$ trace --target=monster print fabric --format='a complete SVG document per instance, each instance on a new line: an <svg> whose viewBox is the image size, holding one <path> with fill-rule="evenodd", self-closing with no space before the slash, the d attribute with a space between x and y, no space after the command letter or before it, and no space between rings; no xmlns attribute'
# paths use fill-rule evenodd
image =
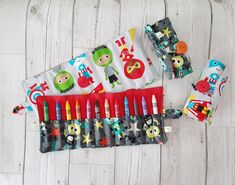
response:
<svg viewBox="0 0 235 185"><path fill-rule="evenodd" d="M40 123L40 151L44 153L52 151L58 151L67 149L86 148L90 148L107 147L128 145L149 144L164 144L167 140L165 132L164 133L163 119L160 115L156 115L152 115L140 116L135 116L119 118L90 119L80 120L59 121L57 120L49 121ZM128 122L125 120L130 120Z"/></svg>
<svg viewBox="0 0 235 185"><path fill-rule="evenodd" d="M176 33L169 18L165 18L165 19L159 21L152 25L148 25L145 27L145 31L153 45L154 50L156 53L159 59L164 71L166 72L169 79L176 78L182 78L188 74L192 73L191 63L185 54L186 54L188 48L186 43L184 41L180 41L177 37Z"/></svg>
<svg viewBox="0 0 235 185"><path fill-rule="evenodd" d="M24 109L37 112L36 99L38 96L51 95L87 94L92 93L114 92L126 90L132 88L141 88L153 83L155 81L159 79L160 77L155 71L150 60L147 56L138 37L135 29L130 29L129 31L88 52L81 54L69 61L33 77L23 81L23 87L26 93L26 95L31 107L22 107L23 104L16 106L15 113L21 113L25 112Z"/></svg>
<svg viewBox="0 0 235 185"><path fill-rule="evenodd" d="M212 123L212 115L215 111L217 108L219 101L220 97L221 97L224 90L224 87L228 79L225 72L225 65L221 62L217 60L211 59L206 66L201 74L200 78L199 79L196 83L192 84L193 88L193 89L190 96L189 96L184 108L183 113L187 115L189 117L205 123L210 124Z"/></svg>
<svg viewBox="0 0 235 185"><path fill-rule="evenodd" d="M167 139L164 127L163 119L167 119L163 112L163 87L155 87L157 88L139 89L133 89L121 92L113 93L92 94L82 95L54 96L41 96L37 98L37 103L40 119L40 151L44 153L52 151L64 150L66 149L107 147L127 145L150 144L162 144L166 143ZM59 105L60 112L58 117L58 104ZM143 96L145 100L143 105ZM172 110L175 113L172 109L170 118L172 116ZM177 112L178 116L182 115ZM79 110L74 108L78 108L79 103ZM76 115L79 111L79 116Z"/></svg>

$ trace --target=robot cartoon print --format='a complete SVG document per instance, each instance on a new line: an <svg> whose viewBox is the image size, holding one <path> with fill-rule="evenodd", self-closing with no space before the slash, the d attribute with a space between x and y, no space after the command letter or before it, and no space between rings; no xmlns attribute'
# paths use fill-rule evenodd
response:
<svg viewBox="0 0 235 185"><path fill-rule="evenodd" d="M77 70L78 68L78 78L77 82L78 84L81 88L85 88L89 86L89 85L94 83L93 77L90 75L93 73L89 66L86 66L86 65L82 63L83 64L79 64Z"/></svg>
<svg viewBox="0 0 235 185"><path fill-rule="evenodd" d="M119 48L120 52L120 57L123 62L125 62L124 69L124 73L126 77L132 79L136 79L141 78L145 70L145 66L143 62L140 60L135 58L134 53L134 45L135 33L135 29L130 29L129 32L131 39L132 44L130 48L128 48L124 36L117 40L115 42Z"/></svg>
<svg viewBox="0 0 235 185"><path fill-rule="evenodd" d="M113 89L116 85L120 85L121 83L117 76L119 74L117 70L111 65L113 61L113 56L112 52L107 46L103 45L101 46L96 48L92 51L92 55L94 63L99 66L102 67L104 67L105 79L109 81Z"/></svg>

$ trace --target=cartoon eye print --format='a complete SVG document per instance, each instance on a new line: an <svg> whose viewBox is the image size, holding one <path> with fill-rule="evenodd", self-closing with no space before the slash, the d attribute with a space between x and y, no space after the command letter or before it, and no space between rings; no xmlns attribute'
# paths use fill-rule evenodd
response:
<svg viewBox="0 0 235 185"><path fill-rule="evenodd" d="M137 68L140 68L140 64L141 63L137 62L133 65Z"/></svg>
<svg viewBox="0 0 235 185"><path fill-rule="evenodd" d="M55 88L61 92L62 93L66 92L73 88L74 86L74 79L73 77L69 72L65 71L61 71L59 72L58 72L54 78L54 81L53 81Z"/></svg>
<svg viewBox="0 0 235 185"><path fill-rule="evenodd" d="M130 66L128 66L127 71L129 74L132 72L132 67Z"/></svg>
<svg viewBox="0 0 235 185"><path fill-rule="evenodd" d="M159 128L158 127L153 125L154 126L150 126L146 131L147 136L151 139L155 138L155 137L159 136L160 132Z"/></svg>
<svg viewBox="0 0 235 185"><path fill-rule="evenodd" d="M184 61L183 57L179 56L176 56L172 58L172 62L174 67L176 68L180 68L184 63Z"/></svg>
<svg viewBox="0 0 235 185"><path fill-rule="evenodd" d="M132 59L127 62L126 63L124 67L124 72L127 77L131 79L135 79L139 78L143 75L145 68L145 67L142 61L137 59Z"/></svg>

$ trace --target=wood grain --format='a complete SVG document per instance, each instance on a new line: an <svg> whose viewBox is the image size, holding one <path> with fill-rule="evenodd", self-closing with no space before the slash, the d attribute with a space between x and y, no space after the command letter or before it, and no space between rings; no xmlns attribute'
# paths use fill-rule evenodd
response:
<svg viewBox="0 0 235 185"><path fill-rule="evenodd" d="M189 0L185 1L179 0L174 1L170 0L166 0L167 10L167 15L170 18L179 38L187 42L189 46L188 54L190 57L194 73L176 81L164 78L165 96L165 106L175 108L183 108L186 98L189 94L192 88L191 85L193 81L199 77L200 72L207 62L210 43L211 11L209 3L202 0L197 1ZM161 160L162 158L162 167L161 180L162 184L180 184L184 185L191 184L205 184L207 159L206 150L207 143L206 142L206 134L205 127L197 122L184 118L177 120L165 120L166 124L172 125L174 133L169 135L169 142L163 146Z"/></svg>
<svg viewBox="0 0 235 185"><path fill-rule="evenodd" d="M32 25L36 24L36 26L27 27L27 32L30 36L27 45L28 49L27 56L29 57L27 60L28 72L32 68L39 68L44 71L52 67L72 58L72 43L73 9L74 1L62 1L52 0L50 1L31 1L28 8L28 17L27 22ZM38 151L39 142L38 135L38 131L31 127L27 132L26 137L26 159L25 163L24 180L25 184L35 184L35 178L38 178L37 184L67 184L69 179L68 175L69 165L69 151L46 154L47 155L37 154L31 155L31 151ZM39 57L40 58L34 58L33 54L38 52ZM39 36L34 34L38 32L37 29L41 31ZM35 161L39 161L39 165L35 165ZM31 63L32 59L37 61L35 63ZM34 142L37 141L36 144L32 142L32 137ZM38 130L38 125L35 129ZM38 51L38 47L41 49Z"/></svg>
<svg viewBox="0 0 235 185"><path fill-rule="evenodd" d="M235 1L231 0L96 0L24 0L20 1L12 0L1 0L0 5L0 124L0 185L21 185L62 184L71 185L80 184L84 185L97 184L107 185L132 184L146 185L151 184L167 185L172 184L189 185L235 185L235 126L234 86L235 76L233 75L234 67L233 63L235 44L234 32L235 19L234 15ZM173 133L168 134L168 141L166 145L146 145L99 149L87 149L66 151L43 154L39 153L39 134L38 124L33 124L34 118L29 116L21 117L11 115L12 107L16 104L24 101L24 93L19 82L26 78L31 77L101 44L132 27L136 27L146 49L152 61L157 73L162 74L159 62L144 32L144 26L148 23L152 23L165 17L170 17L179 38L186 41L189 47L188 55L192 63L194 73L180 80L168 80L165 76L155 84L164 85L164 108L182 108L191 90L191 85L198 77L209 58L216 58L226 63L230 80L214 118L214 124L208 127L184 117L178 120L166 120L165 124L173 127Z"/></svg>
<svg viewBox="0 0 235 185"><path fill-rule="evenodd" d="M20 83L25 77L25 37L24 30L26 22L25 17L26 13L27 1L25 0L20 2L16 1L0 1L0 15L1 19L0 24L0 83L0 91L0 182L12 183L21 182L24 163L25 129L25 118L12 115L12 110L15 104L19 103L19 99L24 100L24 95ZM10 176L11 173L19 175ZM14 9L19 8L17 12Z"/></svg>

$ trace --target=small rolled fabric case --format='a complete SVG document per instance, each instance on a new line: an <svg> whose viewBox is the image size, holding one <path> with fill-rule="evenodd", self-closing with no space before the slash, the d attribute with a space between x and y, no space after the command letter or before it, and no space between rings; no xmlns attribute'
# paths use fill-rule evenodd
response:
<svg viewBox="0 0 235 185"><path fill-rule="evenodd" d="M191 65L191 64L186 54L188 48L186 43L183 41L178 39L177 35L175 31L169 18L168 17L159 21L152 25L148 25L145 27L145 31L148 37L152 43L153 44L153 48L157 55L163 68L163 69L166 73L169 79L176 78L182 78L187 75L193 72Z"/></svg>
<svg viewBox="0 0 235 185"><path fill-rule="evenodd" d="M225 64L217 60L211 59L207 64L204 69L200 76L199 80L193 84L192 83L193 89L184 107L183 113L190 118L191 118L210 125L212 122L212 116L216 110L224 90L224 88L228 80L228 76L226 74L225 68L226 68Z"/></svg>

